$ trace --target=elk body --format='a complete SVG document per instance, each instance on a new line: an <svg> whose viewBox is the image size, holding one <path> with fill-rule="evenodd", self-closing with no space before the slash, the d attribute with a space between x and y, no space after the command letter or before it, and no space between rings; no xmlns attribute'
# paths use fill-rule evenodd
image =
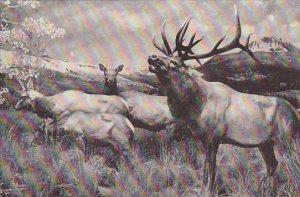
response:
<svg viewBox="0 0 300 197"><path fill-rule="evenodd" d="M72 134L80 149L84 152L85 148L83 139L85 138L87 141L91 142L96 145L103 145L105 146L110 145L119 153L124 157L125 160L129 165L132 160L131 148L135 130L133 126L129 120L125 117L119 114L94 113L90 113L81 111L76 111L65 116L60 120L58 122L58 128L62 130L67 134Z"/></svg>
<svg viewBox="0 0 300 197"><path fill-rule="evenodd" d="M117 81L117 77L118 73L122 71L123 69L123 65L119 65L117 68L113 69L107 69L103 64L99 64L99 68L104 74L104 86L105 84L104 90L104 94L109 95L118 95L119 91L118 93Z"/></svg>
<svg viewBox="0 0 300 197"><path fill-rule="evenodd" d="M274 145L280 150L279 153L286 153L286 145L291 143L300 130L299 117L295 109L290 103L285 100L280 98L255 95L241 93L236 91L222 83L214 82L208 82L199 77L191 76L188 66L183 62L187 60L206 58L235 48L239 48L246 51L255 61L258 61L249 49L239 43L241 32L239 17L237 11L237 30L235 38L227 45L219 49L219 47L224 37L217 43L211 52L204 54L194 54L191 48L201 41L201 39L194 42L195 34L194 34L187 46L183 44L184 36L189 24L189 19L182 27L177 34L175 39L176 47L172 50L167 40L163 28L162 33L162 38L164 42L164 46L160 47L153 39L153 45L167 56L161 56L153 55L148 58L149 70L156 75L167 93L169 109L174 117L184 122L190 128L192 137L202 142L206 151L206 157L204 171L204 182L209 183L210 189L214 188L216 172L216 157L218 150L219 144L230 144L241 147L248 148L252 148L257 147L262 155L267 168L267 174L270 176L274 175L278 164L274 151ZM176 51L178 55L173 55Z"/></svg>
<svg viewBox="0 0 300 197"><path fill-rule="evenodd" d="M92 94L87 94L80 91L74 90L68 90L61 93L56 94L52 96L46 96L34 90L29 90L22 93L21 99L15 106L16 109L26 109L32 111L41 117L44 118L58 119L60 117L75 111L79 111L99 113L103 113L120 114L126 116L128 116L129 105L125 100L120 97L116 96L112 96Z"/></svg>
<svg viewBox="0 0 300 197"><path fill-rule="evenodd" d="M121 97L128 102L130 106L129 111L129 118L132 123L137 127L153 131L159 131L166 128L166 125L173 124L175 121L169 109L167 102L167 96L158 96L150 95L143 93L135 91L128 91L120 93L120 97Z"/></svg>
<svg viewBox="0 0 300 197"><path fill-rule="evenodd" d="M130 106L129 115L129 119L136 128L135 139L135 143L141 147L142 147L143 151L147 151L151 152L153 156L159 157L161 153L161 145L165 145L169 148L173 139L177 141L181 141L189 132L184 124L174 118L171 113L169 109L166 96L158 96L150 95L143 93L135 91L128 91L120 93L120 96L128 102Z"/></svg>
<svg viewBox="0 0 300 197"><path fill-rule="evenodd" d="M259 93L259 94L267 96L274 96L282 98L290 102L296 109L300 108L300 90L285 90L287 91L275 92L263 92Z"/></svg>

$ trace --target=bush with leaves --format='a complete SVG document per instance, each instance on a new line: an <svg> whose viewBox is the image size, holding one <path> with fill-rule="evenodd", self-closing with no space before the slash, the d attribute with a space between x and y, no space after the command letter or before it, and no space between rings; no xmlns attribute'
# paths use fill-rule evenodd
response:
<svg viewBox="0 0 300 197"><path fill-rule="evenodd" d="M14 57L15 60L12 62L16 62L17 66L22 67L26 67L27 72L31 73L30 67L40 67L39 63L40 57L46 56L46 49L43 42L46 38L52 39L56 39L63 38L65 34L65 30L62 28L58 28L52 23L46 19L42 17L37 19L30 17L26 17L23 22L13 21L9 19L9 13L15 12L17 9L21 9L22 7L29 6L33 9L37 9L41 3L35 0L29 1L13 1L7 0L0 3L0 13L1 17L0 21L1 26L0 33L0 48L3 48L12 50L15 52ZM1 69L5 69L5 68L1 62ZM23 78L27 78L29 76L24 74ZM13 67L10 71L16 71ZM11 72L11 75L13 75L17 72ZM20 78L20 75L16 75L17 78Z"/></svg>

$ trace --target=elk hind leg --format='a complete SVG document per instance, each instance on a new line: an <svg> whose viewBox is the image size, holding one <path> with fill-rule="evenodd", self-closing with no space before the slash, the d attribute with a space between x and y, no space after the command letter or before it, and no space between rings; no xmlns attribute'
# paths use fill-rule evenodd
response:
<svg viewBox="0 0 300 197"><path fill-rule="evenodd" d="M275 156L274 149L274 144L272 143L268 143L259 147L259 150L266 164L267 171L267 175L270 176L274 175L275 172L278 165L278 162Z"/></svg>
<svg viewBox="0 0 300 197"><path fill-rule="evenodd" d="M85 145L83 137L83 135L79 134L78 135L74 134L75 136L74 135L75 141L75 143L79 150L80 153L84 158L86 162L88 159L87 154L85 154L86 152Z"/></svg>
<svg viewBox="0 0 300 197"><path fill-rule="evenodd" d="M271 186L270 190L268 191L272 192L269 194L275 195L276 192L276 188L275 190L277 184L276 183L277 181L275 176L274 175L276 170L278 166L278 162L275 156L274 148L274 144L272 142L264 144L258 148L265 162L267 170L267 176L265 180L266 180L267 185ZM273 193L274 191L275 193Z"/></svg>

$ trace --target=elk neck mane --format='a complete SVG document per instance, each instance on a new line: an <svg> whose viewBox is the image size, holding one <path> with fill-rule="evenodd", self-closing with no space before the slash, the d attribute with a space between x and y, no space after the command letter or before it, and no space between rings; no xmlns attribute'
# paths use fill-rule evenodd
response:
<svg viewBox="0 0 300 197"><path fill-rule="evenodd" d="M119 91L117 85L117 84L116 82L114 86L109 86L105 84L104 90L104 94L107 95L119 95Z"/></svg>
<svg viewBox="0 0 300 197"><path fill-rule="evenodd" d="M180 118L187 118L195 115L193 114L202 112L202 107L207 100L207 87L205 82L202 78L197 78L189 73L189 68L185 67L180 68L173 71L169 71L169 75L170 79L168 84L165 84L165 88L167 92L168 99L168 103L171 112L175 117Z"/></svg>
<svg viewBox="0 0 300 197"><path fill-rule="evenodd" d="M46 118L55 118L55 113L52 109L53 107L53 103L48 99L46 99L38 97L34 99L33 104L33 109L32 109L34 113L36 113L39 117Z"/></svg>

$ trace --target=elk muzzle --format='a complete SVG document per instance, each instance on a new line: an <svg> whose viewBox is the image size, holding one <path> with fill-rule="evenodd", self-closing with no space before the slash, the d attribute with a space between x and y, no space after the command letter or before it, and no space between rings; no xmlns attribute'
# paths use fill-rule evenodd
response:
<svg viewBox="0 0 300 197"><path fill-rule="evenodd" d="M32 103L31 99L27 98L29 97L23 96L25 97L21 97L19 101L14 105L16 106L14 106L16 110L29 109L32 107Z"/></svg>
<svg viewBox="0 0 300 197"><path fill-rule="evenodd" d="M162 62L159 58L159 57L155 55L152 55L148 57L149 69L150 72L154 73L158 73L159 70L162 63Z"/></svg>

